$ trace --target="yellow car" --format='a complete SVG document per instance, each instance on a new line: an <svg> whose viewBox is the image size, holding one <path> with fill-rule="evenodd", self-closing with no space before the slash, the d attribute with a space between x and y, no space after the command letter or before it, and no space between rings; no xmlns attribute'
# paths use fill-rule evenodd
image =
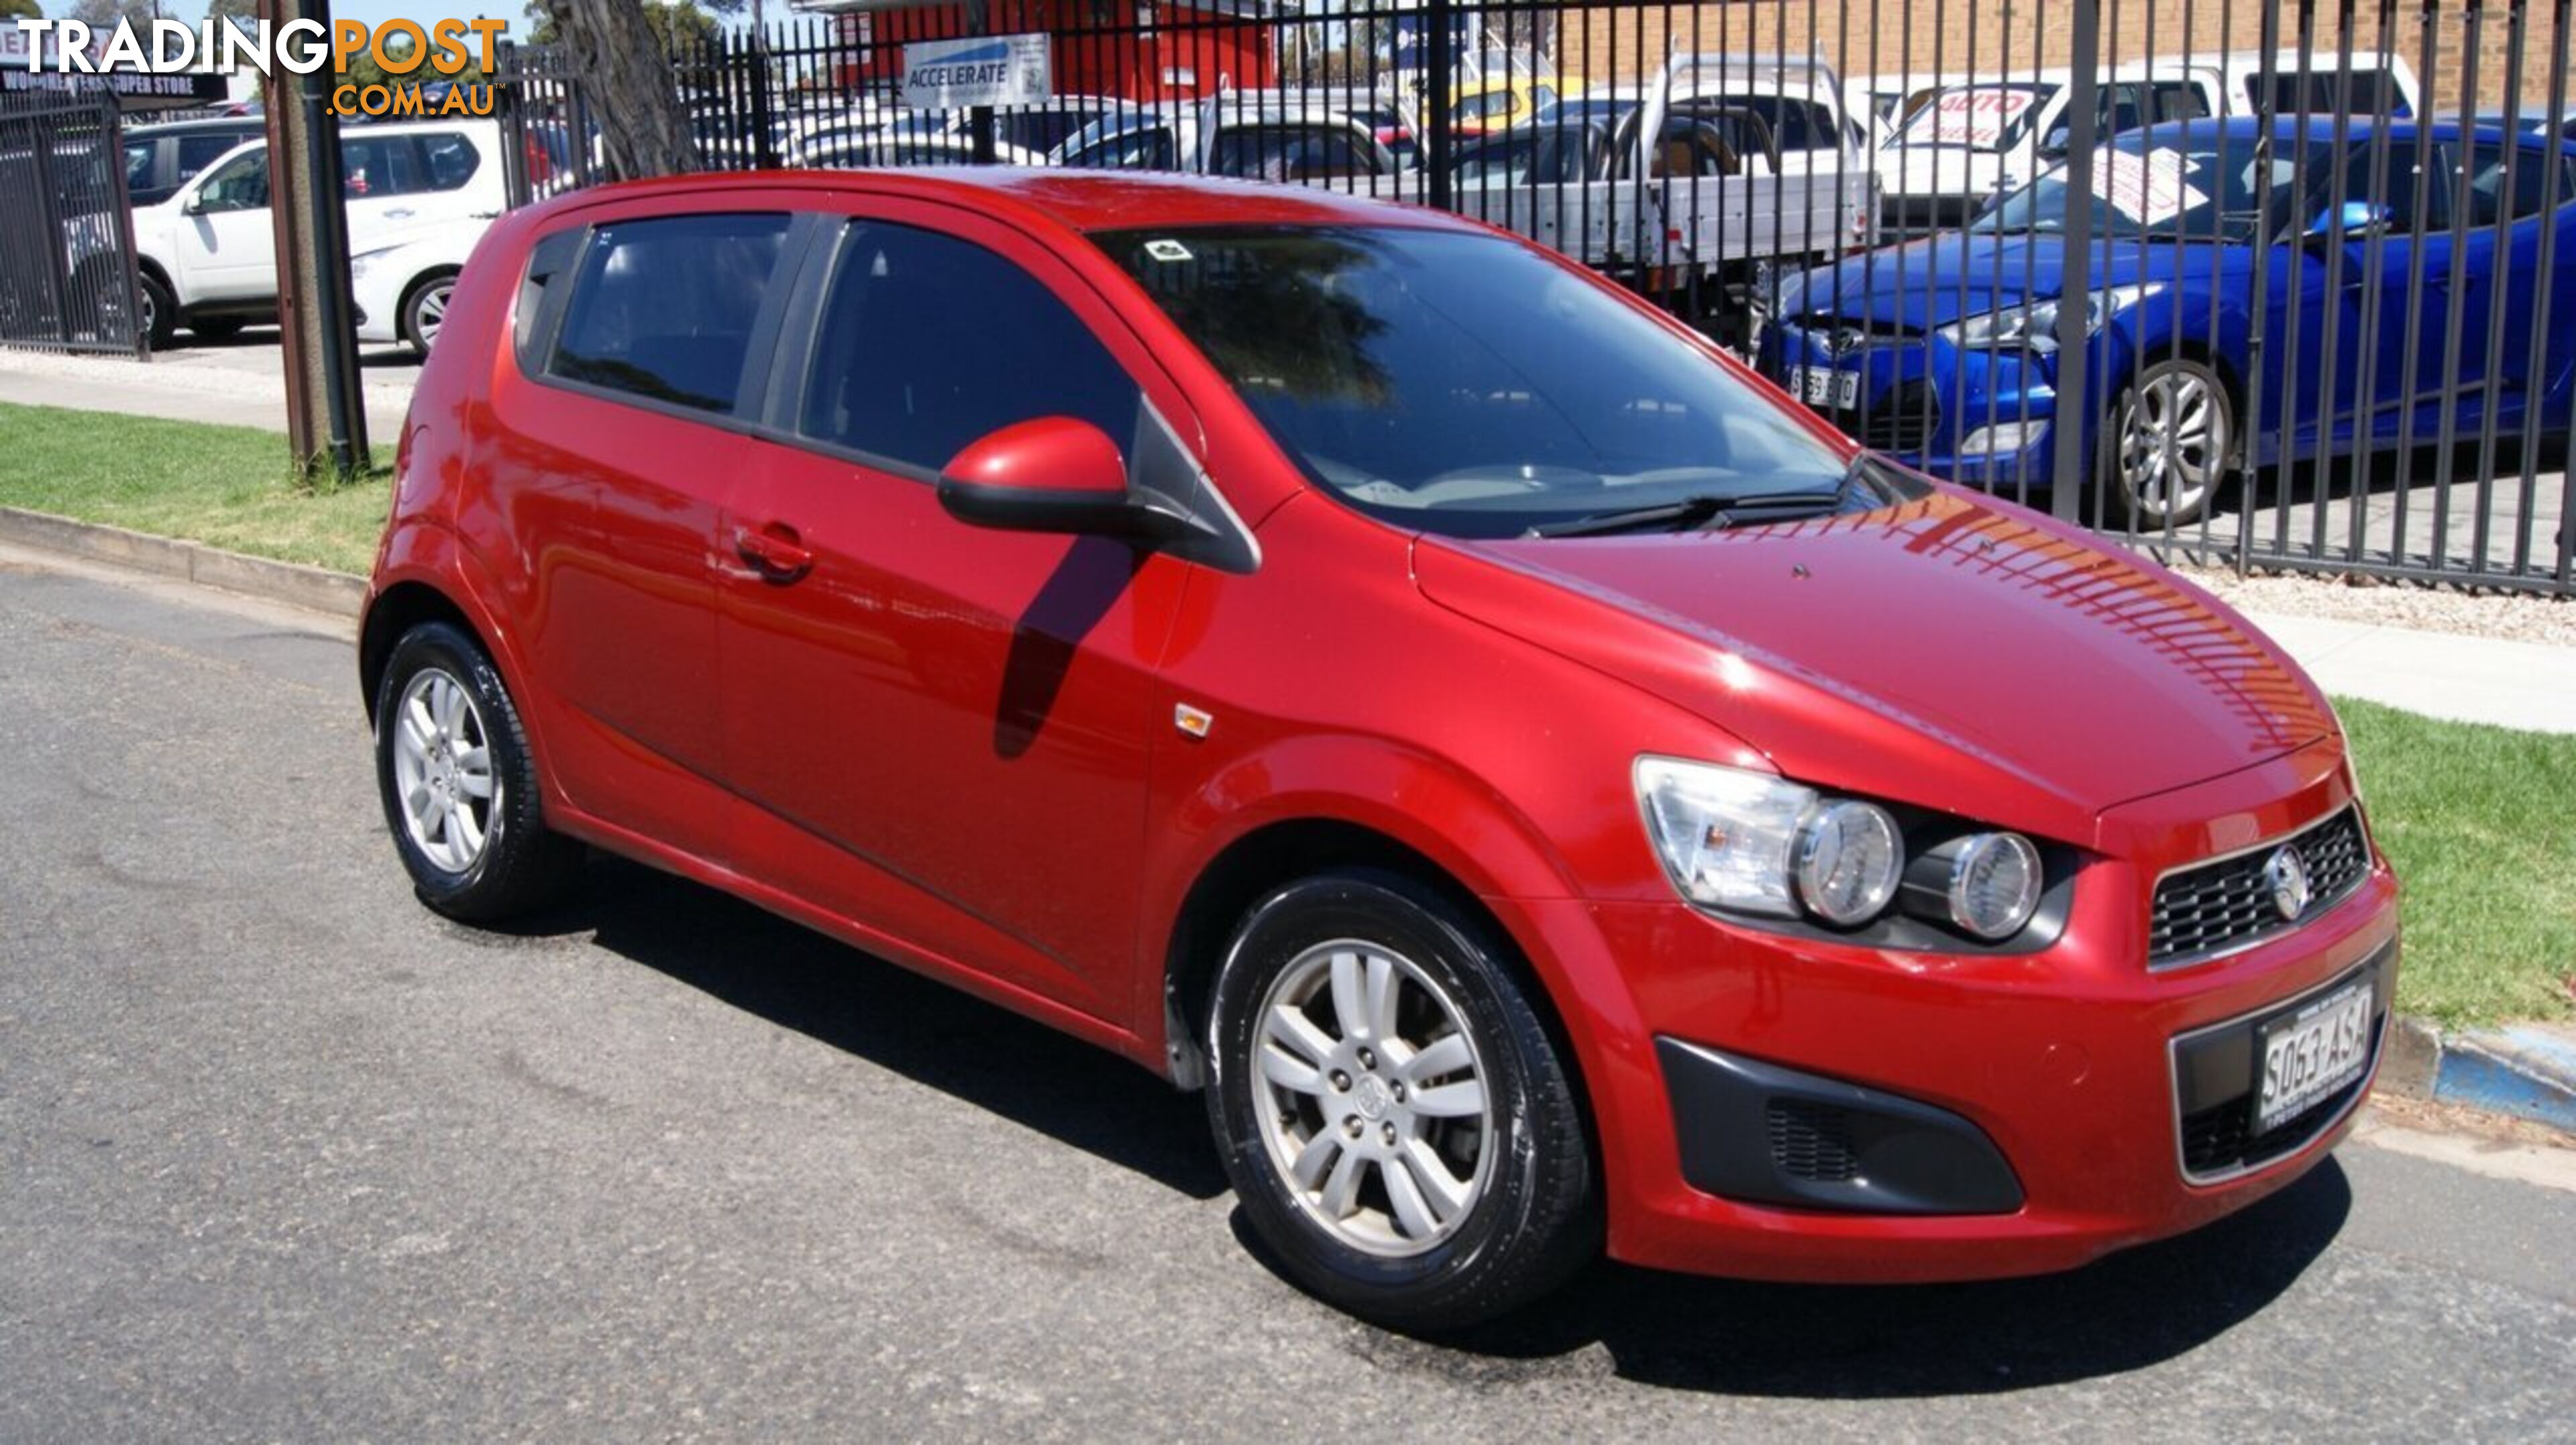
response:
<svg viewBox="0 0 2576 1445"><path fill-rule="evenodd" d="M1576 79L1549 80L1516 75L1464 82L1452 88L1449 111L1454 136L1472 138L1499 132L1532 119L1540 109L1558 100L1571 98L1582 93L1584 83Z"/></svg>

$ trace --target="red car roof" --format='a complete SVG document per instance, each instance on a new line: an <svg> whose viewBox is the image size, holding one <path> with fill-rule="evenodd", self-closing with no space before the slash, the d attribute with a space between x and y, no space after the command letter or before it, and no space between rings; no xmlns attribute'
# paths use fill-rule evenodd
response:
<svg viewBox="0 0 2576 1445"><path fill-rule="evenodd" d="M646 193L695 194L734 189L791 187L917 197L987 210L1018 209L1060 226L1080 231L1199 225L1408 226L1475 229L1447 215L1422 208L1343 195L1317 188L1165 173L963 166L855 171L810 170L695 174L588 189L563 198L569 203Z"/></svg>

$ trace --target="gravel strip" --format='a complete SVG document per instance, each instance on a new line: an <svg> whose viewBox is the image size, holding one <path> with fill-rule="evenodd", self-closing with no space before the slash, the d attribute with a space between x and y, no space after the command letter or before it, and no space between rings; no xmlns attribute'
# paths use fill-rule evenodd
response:
<svg viewBox="0 0 2576 1445"><path fill-rule="evenodd" d="M2576 647L2576 600L2517 593L2467 593L2451 588L2344 578L2322 574L2238 576L2231 570L2179 566L2176 570L2241 611L2275 613L2515 641Z"/></svg>

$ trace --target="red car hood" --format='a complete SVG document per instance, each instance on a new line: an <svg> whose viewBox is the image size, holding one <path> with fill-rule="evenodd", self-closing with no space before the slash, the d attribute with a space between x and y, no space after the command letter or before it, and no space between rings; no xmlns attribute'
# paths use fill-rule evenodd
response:
<svg viewBox="0 0 2576 1445"><path fill-rule="evenodd" d="M1557 540L1462 541L1424 537L1416 548L1417 584L1432 601L1614 674L1711 721L1790 776L2073 837L2111 806L2252 766L2310 744L2333 730L2327 704L2285 654L2219 602L2167 572L2022 510L1941 492L1866 514L1723 531Z"/></svg>

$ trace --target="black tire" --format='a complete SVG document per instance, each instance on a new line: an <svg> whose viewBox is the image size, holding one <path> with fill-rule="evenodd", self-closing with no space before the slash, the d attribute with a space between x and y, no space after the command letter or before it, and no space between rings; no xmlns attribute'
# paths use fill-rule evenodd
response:
<svg viewBox="0 0 2576 1445"><path fill-rule="evenodd" d="M1206 1031L1213 1072L1207 1098L1218 1150L1250 1223L1294 1284L1340 1309L1394 1330L1450 1332L1489 1320L1550 1291L1593 1255L1599 1245L1592 1152L1575 1086L1548 1029L1517 978L1508 944L1437 892L1405 877L1366 870L1330 872L1286 886L1251 910L1236 934L1211 992ZM1418 1252L1399 1258L1357 1247L1330 1231L1275 1155L1255 1089L1275 1090L1257 1066L1263 1014L1274 986L1322 945L1345 940L1385 949L1411 963L1444 994L1475 1053L1492 1124L1477 1146L1481 1184L1460 1212ZM1334 1110L1362 1094L1318 1095ZM1373 1185L1386 1200L1388 1177L1379 1172Z"/></svg>
<svg viewBox="0 0 2576 1445"><path fill-rule="evenodd" d="M434 345L436 333L441 328L446 303L453 291L457 273L444 271L416 282L407 292L402 303L400 326L405 342L424 360ZM434 316L429 310L434 302L436 309Z"/></svg>
<svg viewBox="0 0 2576 1445"><path fill-rule="evenodd" d="M149 351L167 350L175 338L178 316L177 303L167 287L148 272L141 272L138 277L144 315L141 319Z"/></svg>
<svg viewBox="0 0 2576 1445"><path fill-rule="evenodd" d="M2170 357L2150 363L2114 399L2102 429L2095 467L2103 524L2143 535L2195 524L2206 514L2235 463L2238 443L2233 400L2222 378L2211 367L2192 357ZM2131 426L2155 406L2172 405L2177 394L2200 397L2208 437L2194 450L2175 443L2169 468L2146 480L2133 475L2128 462Z"/></svg>
<svg viewBox="0 0 2576 1445"><path fill-rule="evenodd" d="M225 317L191 318L187 327L196 338L212 343L218 343L232 339L244 329L246 322L241 317Z"/></svg>
<svg viewBox="0 0 2576 1445"><path fill-rule="evenodd" d="M580 844L548 830L543 819L541 787L524 726L506 687L484 650L466 631L448 622L435 621L415 626L395 644L378 689L375 714L378 781L387 824L420 898L433 910L464 922L492 922L535 910L559 897L576 879L586 851ZM399 713L415 681L434 672L461 685L487 758L491 792L483 809L480 848L457 868L433 857L408 823L397 777Z"/></svg>

